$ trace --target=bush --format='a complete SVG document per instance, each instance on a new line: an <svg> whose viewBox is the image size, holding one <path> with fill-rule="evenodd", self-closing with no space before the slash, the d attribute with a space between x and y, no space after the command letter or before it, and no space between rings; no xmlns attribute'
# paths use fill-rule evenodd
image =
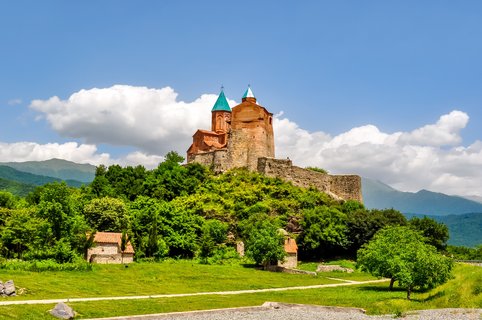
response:
<svg viewBox="0 0 482 320"><path fill-rule="evenodd" d="M17 260L5 260L0 260L0 269L9 270L13 270L32 271L36 272L53 271L91 271L94 267L89 263L82 259L77 259L76 261L68 263L59 263L54 260L50 259L44 260L33 260L29 261Z"/></svg>

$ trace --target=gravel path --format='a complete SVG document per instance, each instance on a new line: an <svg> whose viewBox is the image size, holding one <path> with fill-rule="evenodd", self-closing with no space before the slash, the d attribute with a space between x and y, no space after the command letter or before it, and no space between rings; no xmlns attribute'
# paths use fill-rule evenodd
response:
<svg viewBox="0 0 482 320"><path fill-rule="evenodd" d="M351 308L327 307L308 305L285 304L279 303L267 302L263 306L257 307L238 308L207 311L200 311L164 314L139 316L125 317L101 318L105 320L166 320L170 319L175 320L302 320L377 320L394 319L394 315L372 316L365 315L363 309ZM437 309L433 310L423 310L410 313L398 319L415 320L478 320L482 319L482 309Z"/></svg>

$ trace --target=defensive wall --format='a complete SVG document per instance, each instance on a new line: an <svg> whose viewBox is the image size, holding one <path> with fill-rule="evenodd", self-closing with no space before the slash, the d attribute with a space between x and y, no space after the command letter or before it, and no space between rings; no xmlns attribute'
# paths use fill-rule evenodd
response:
<svg viewBox="0 0 482 320"><path fill-rule="evenodd" d="M354 200L363 203L362 192L361 177L357 175L331 175L295 166L293 166L292 161L288 159L279 159L263 157L258 159L257 171L269 177L274 177L293 183L293 185L306 188L313 187L339 200ZM226 149L192 155L192 161L210 167L216 173L221 173L237 166L230 161L232 158L227 154L230 152Z"/></svg>
<svg viewBox="0 0 482 320"><path fill-rule="evenodd" d="M257 171L269 177L276 177L293 183L293 185L306 188L313 187L328 194L336 199L343 200L354 200L363 203L361 181L361 177L357 175L332 175L298 167L293 165L291 160L287 159L279 159L262 157L258 159L258 166Z"/></svg>

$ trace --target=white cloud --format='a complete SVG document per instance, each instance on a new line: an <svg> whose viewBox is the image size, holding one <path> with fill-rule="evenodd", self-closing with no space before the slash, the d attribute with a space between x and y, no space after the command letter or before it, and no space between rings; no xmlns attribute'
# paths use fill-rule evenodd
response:
<svg viewBox="0 0 482 320"><path fill-rule="evenodd" d="M467 147L460 145L461 141L460 131L467 125L469 118L465 112L453 111L443 116L434 124L430 124L409 132L382 133L377 127L370 125L355 128L333 137L320 132L311 133L300 128L289 120L276 118L274 124L277 157L283 158L289 156L298 166L319 166L337 174L352 173L380 180L402 190L411 191L426 189L450 194L469 195L482 195L482 141L477 141Z"/></svg>
<svg viewBox="0 0 482 320"><path fill-rule="evenodd" d="M444 115L438 120L436 124L431 124L415 130L409 133L401 134L400 141L411 144L437 146L452 145L458 145L461 141L460 130L466 127L469 119L468 115L465 113L460 111L454 110L451 113Z"/></svg>
<svg viewBox="0 0 482 320"><path fill-rule="evenodd" d="M435 122L409 132L381 132L375 125L364 125L334 136L320 131L309 132L287 118L281 113L276 116L274 122L276 157L281 158L289 157L298 166L317 166L325 168L335 174L352 173L380 180L402 190L415 191L423 188L450 194L469 195L482 195L482 141L477 141L468 146L461 145L461 130L465 128L470 118L465 112L456 110L442 116ZM86 144L67 144L54 146L63 150L62 155L54 155L78 162L135 164L143 164L149 167L155 167L169 150L177 150L182 156L192 141L191 137L198 128L210 129L210 110L218 95L206 94L191 102L178 101L176 92L172 88L153 89L123 85L117 85L109 88L78 91L65 100L55 97L45 100L36 100L31 103L31 108L40 112L55 130L64 136L82 139ZM100 143L131 146L139 150L118 159L112 159L109 154L98 153L95 146ZM57 154L47 145L35 145L39 151L29 153L31 158L39 157L38 154ZM15 158L25 161L24 154Z"/></svg>
<svg viewBox="0 0 482 320"><path fill-rule="evenodd" d="M124 85L116 85L109 88L81 90L73 94L65 101L55 96L47 100L33 100L30 107L35 110L41 112L54 130L67 137L83 139L87 144L96 144L103 143L115 145L124 145L137 147L146 154L165 154L169 151L175 150L183 154L188 148L191 142L191 138L197 128L210 128L210 111L218 95L210 94L205 94L192 102L177 101L177 94L172 88L168 87L157 89Z"/></svg>
<svg viewBox="0 0 482 320"><path fill-rule="evenodd" d="M96 145L80 144L73 142L69 142L61 144L55 143L40 144L32 142L24 142L8 143L0 142L0 162L12 162L39 161L48 160L54 158L64 159L78 163L87 163L95 165L105 164L103 165L119 164L124 166L129 165L135 166L141 164L148 168L154 168L165 159L161 156L151 155L136 151L119 158L113 158L107 153L99 153Z"/></svg>

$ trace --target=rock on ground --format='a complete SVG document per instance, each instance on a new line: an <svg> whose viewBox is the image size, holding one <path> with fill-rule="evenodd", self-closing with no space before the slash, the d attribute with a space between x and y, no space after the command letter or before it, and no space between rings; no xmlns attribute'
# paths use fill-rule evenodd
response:
<svg viewBox="0 0 482 320"><path fill-rule="evenodd" d="M2 284L2 281L0 281L0 296L5 297L11 296L15 296L16 294L15 286L13 280L10 280Z"/></svg>
<svg viewBox="0 0 482 320"><path fill-rule="evenodd" d="M53 308L55 309L50 310L50 314L55 317L61 319L73 319L75 315L75 313L71 307L62 302L60 302Z"/></svg>

